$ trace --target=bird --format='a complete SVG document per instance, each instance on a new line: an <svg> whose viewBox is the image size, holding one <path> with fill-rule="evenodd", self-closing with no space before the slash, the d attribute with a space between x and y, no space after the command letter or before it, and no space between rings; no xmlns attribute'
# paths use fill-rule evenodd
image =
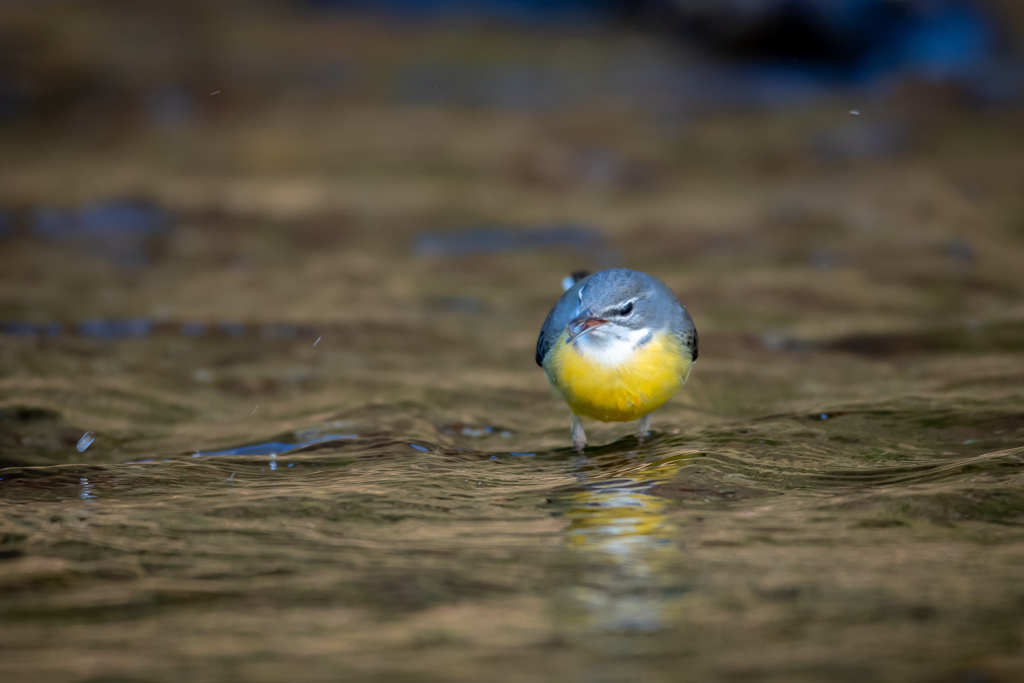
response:
<svg viewBox="0 0 1024 683"><path fill-rule="evenodd" d="M606 422L624 422L639 420L637 435L641 440L649 435L652 413L677 393L687 380L698 357L698 334L691 316L669 287L655 277L636 270L618 268L593 273L579 272L567 277L563 283L565 291L544 320L537 343L536 361L572 411L571 434L575 448L582 453L587 441L582 421L584 417Z"/></svg>

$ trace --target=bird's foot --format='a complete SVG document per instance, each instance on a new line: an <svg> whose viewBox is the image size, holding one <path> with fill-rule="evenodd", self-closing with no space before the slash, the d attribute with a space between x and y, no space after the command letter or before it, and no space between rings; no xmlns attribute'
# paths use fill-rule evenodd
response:
<svg viewBox="0 0 1024 683"><path fill-rule="evenodd" d="M639 421L636 435L641 445L642 445L648 436L650 435L652 418L652 414L649 414L642 417Z"/></svg>
<svg viewBox="0 0 1024 683"><path fill-rule="evenodd" d="M572 424L571 431L574 447L582 454L586 444L586 437L581 418L574 414L572 418Z"/></svg>

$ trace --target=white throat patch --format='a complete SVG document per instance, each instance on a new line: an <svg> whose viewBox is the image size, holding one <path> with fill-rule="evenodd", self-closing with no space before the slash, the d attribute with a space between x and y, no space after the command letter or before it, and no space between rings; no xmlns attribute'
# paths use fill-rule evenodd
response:
<svg viewBox="0 0 1024 683"><path fill-rule="evenodd" d="M589 360L608 366L618 366L632 358L638 344L649 339L652 333L650 329L631 330L613 323L608 323L599 327L594 328L576 338L573 342L581 354Z"/></svg>

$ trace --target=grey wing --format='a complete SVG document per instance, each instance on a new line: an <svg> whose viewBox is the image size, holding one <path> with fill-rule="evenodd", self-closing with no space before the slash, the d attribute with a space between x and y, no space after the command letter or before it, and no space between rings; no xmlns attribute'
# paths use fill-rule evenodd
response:
<svg viewBox="0 0 1024 683"><path fill-rule="evenodd" d="M690 350L691 354L691 362L698 360L698 334L692 319L689 314L683 306L679 305L677 313L673 318L672 330L675 335L684 346Z"/></svg>
<svg viewBox="0 0 1024 683"><path fill-rule="evenodd" d="M535 359L538 366L543 366L543 361L549 350L555 343L569 322L578 314L579 306L578 294L582 280L580 280L563 294L547 316L543 324L538 339Z"/></svg>

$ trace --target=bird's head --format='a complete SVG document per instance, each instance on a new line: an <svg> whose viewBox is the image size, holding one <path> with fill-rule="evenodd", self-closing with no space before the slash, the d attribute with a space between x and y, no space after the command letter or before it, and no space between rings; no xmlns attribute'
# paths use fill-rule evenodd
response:
<svg viewBox="0 0 1024 683"><path fill-rule="evenodd" d="M579 305L576 316L568 323L567 329L570 340L588 334L599 337L631 339L642 333L666 327L674 298L661 283L646 274L626 269L615 269L600 272L582 281L577 294Z"/></svg>

